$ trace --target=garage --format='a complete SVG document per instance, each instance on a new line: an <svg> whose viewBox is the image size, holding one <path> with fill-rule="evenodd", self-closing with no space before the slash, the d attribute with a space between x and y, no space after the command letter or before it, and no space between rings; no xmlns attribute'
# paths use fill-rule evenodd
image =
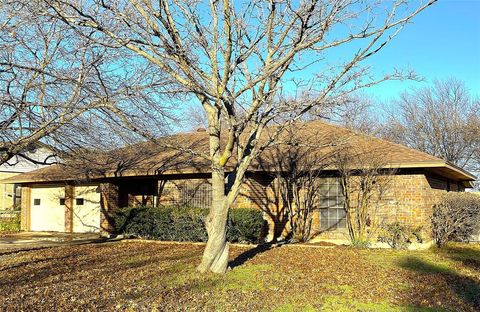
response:
<svg viewBox="0 0 480 312"><path fill-rule="evenodd" d="M96 185L89 185L87 186L75 186L74 190L73 207L73 232L79 233L94 232L100 232L100 196L99 187Z"/></svg>
<svg viewBox="0 0 480 312"><path fill-rule="evenodd" d="M30 231L50 231L65 232L65 208L64 204L65 192L65 187L56 185L47 185L43 186L34 186L31 188L30 215Z"/></svg>
<svg viewBox="0 0 480 312"><path fill-rule="evenodd" d="M100 204L100 194L98 185L78 185L70 187L63 185L34 185L31 187L30 210L30 231L66 232L85 233L100 232L101 213Z"/></svg>

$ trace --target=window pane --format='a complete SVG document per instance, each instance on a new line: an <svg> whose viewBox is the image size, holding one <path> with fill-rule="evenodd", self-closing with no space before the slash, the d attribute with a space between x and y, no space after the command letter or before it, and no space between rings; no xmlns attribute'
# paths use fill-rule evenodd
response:
<svg viewBox="0 0 480 312"><path fill-rule="evenodd" d="M84 205L84 199L82 198L76 198L76 205Z"/></svg>
<svg viewBox="0 0 480 312"><path fill-rule="evenodd" d="M325 230L328 229L328 209L321 209L320 212L320 228L321 230Z"/></svg>
<svg viewBox="0 0 480 312"><path fill-rule="evenodd" d="M40 205L40 201L41 203L40 199L34 199L34 205Z"/></svg>
<svg viewBox="0 0 480 312"><path fill-rule="evenodd" d="M326 197L321 197L320 200L320 208L328 208L329 204L328 203L328 198Z"/></svg>
<svg viewBox="0 0 480 312"><path fill-rule="evenodd" d="M319 190L320 196L328 196L328 184L326 183L322 183L320 186Z"/></svg>
<svg viewBox="0 0 480 312"><path fill-rule="evenodd" d="M328 219L328 209L321 209L320 211L321 219Z"/></svg>

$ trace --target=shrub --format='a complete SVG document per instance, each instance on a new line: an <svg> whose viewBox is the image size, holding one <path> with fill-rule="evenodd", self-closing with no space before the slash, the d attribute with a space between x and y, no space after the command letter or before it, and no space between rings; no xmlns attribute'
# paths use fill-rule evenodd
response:
<svg viewBox="0 0 480 312"><path fill-rule="evenodd" d="M448 192L443 198L441 202L435 205L432 217L432 228L433 238L438 247L440 247L449 241L468 241L472 235L480 226L480 197L474 194L466 193Z"/></svg>
<svg viewBox="0 0 480 312"><path fill-rule="evenodd" d="M380 242L384 242L388 244L391 248L398 249L406 249L414 240L420 243L423 241L421 235L421 227L414 228L410 226L403 224L398 221L396 221L391 223L387 224L382 227L382 233L378 239Z"/></svg>
<svg viewBox="0 0 480 312"><path fill-rule="evenodd" d="M15 232L20 231L20 214L16 214L14 217L2 218L0 218L0 232Z"/></svg>
<svg viewBox="0 0 480 312"><path fill-rule="evenodd" d="M115 226L116 232L151 239L181 241L186 241L205 242L208 238L204 223L206 217L208 213L208 209L185 207L136 207L132 208L124 208L118 209L115 213ZM227 238L230 242L240 242L257 243L260 238L264 221L261 212L253 209L232 209L230 212L230 218L228 223Z"/></svg>
<svg viewBox="0 0 480 312"><path fill-rule="evenodd" d="M367 248L371 245L369 240L363 240L357 239L359 240L351 240L351 246L357 248Z"/></svg>
<svg viewBox="0 0 480 312"><path fill-rule="evenodd" d="M230 218L228 226L227 238L229 242L250 243L258 243L261 235L264 224L264 220L261 212L257 210L252 209L240 208L230 210Z"/></svg>

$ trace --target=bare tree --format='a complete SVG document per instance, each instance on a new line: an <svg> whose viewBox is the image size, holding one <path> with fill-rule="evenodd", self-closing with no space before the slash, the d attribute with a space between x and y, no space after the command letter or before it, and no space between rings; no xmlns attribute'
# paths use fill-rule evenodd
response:
<svg viewBox="0 0 480 312"><path fill-rule="evenodd" d="M289 122L295 121L313 108L330 102L335 103L334 99L385 80L412 78L412 72L398 72L380 77L374 77L360 63L382 50L412 18L436 1L420 1L413 8L409 1L401 0L391 2L325 1L257 1L238 3L229 0L205 2L201 1L153 1L149 0L97 1L58 0L44 2L52 16L57 17L88 39L109 48L133 52L176 82L178 91L191 95L191 100L200 102L207 116L212 174L213 202L206 224L209 237L199 270L223 273L227 270L229 248L226 239L226 225L229 208L237 196L246 172L252 162L275 138L282 131L283 125L265 134L266 126L280 119ZM351 53L338 63L330 64L324 61L326 55L340 46L351 47ZM307 69L316 68L317 75L306 75ZM128 124L135 131L140 131L135 124ZM294 101L300 95L306 100Z"/></svg>
<svg viewBox="0 0 480 312"><path fill-rule="evenodd" d="M278 191L284 211L288 219L288 230L293 240L304 242L311 238L312 232L313 213L319 207L321 186L323 182L322 178L324 174L323 170L333 164L333 160L337 151L347 138L335 138L326 133L320 133L308 127L309 123L294 123L289 127L269 150L268 161L274 164L278 186ZM265 152L261 157L266 157Z"/></svg>
<svg viewBox="0 0 480 312"><path fill-rule="evenodd" d="M42 6L38 3L11 1L3 1L0 6L0 165L17 156L36 162L46 162L50 163L51 159L39 160L30 158L26 152L33 145L41 143L63 157L69 152L78 148L106 146L116 141L121 145L120 135L115 137L114 133L116 116L113 112L120 110L133 122L138 122L139 116L145 124L149 116L155 116L155 122L149 125L163 125L159 112L164 113L163 108L157 101L160 97L161 88L166 82L157 72L152 76L152 65L146 62L140 63L135 58L135 63L130 63L130 57L123 51L113 51L83 36L79 36L72 28L60 21L45 15ZM139 114L141 109L150 113L146 116ZM107 127L108 120L108 135L101 135ZM155 98L155 105L149 105ZM118 134L122 133L118 127Z"/></svg>
<svg viewBox="0 0 480 312"><path fill-rule="evenodd" d="M480 170L479 154L480 146L480 100L469 93L462 81L451 78L443 81L437 79L432 86L416 89L403 93L395 104L385 128L384 136L392 140L423 151L446 160L462 168L474 171Z"/></svg>
<svg viewBox="0 0 480 312"><path fill-rule="evenodd" d="M376 225L371 217L379 207L384 196L388 191L392 177L395 172L395 169L387 169L387 159L380 149L374 150L367 150L357 146L348 146L336 154L335 165L339 172L342 191L345 198L345 207L347 226L351 242L362 245L367 243L374 231L367 232L368 227L375 230Z"/></svg>
<svg viewBox="0 0 480 312"><path fill-rule="evenodd" d="M319 117L327 119L331 122L342 126L348 129L371 135L375 135L379 134L382 128L379 121L377 112L373 111L377 108L374 98L363 92L357 92L344 97L338 100L339 102L331 106L329 110L318 115Z"/></svg>

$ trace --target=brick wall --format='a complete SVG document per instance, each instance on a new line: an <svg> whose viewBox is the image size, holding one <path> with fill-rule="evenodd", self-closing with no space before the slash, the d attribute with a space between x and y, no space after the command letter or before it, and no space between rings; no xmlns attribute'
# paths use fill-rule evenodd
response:
<svg viewBox="0 0 480 312"><path fill-rule="evenodd" d="M100 200L101 208L101 224L100 224L102 232L112 232L114 228L113 212L119 207L119 186L115 184L111 183L100 183L100 188L101 196Z"/></svg>
<svg viewBox="0 0 480 312"><path fill-rule="evenodd" d="M373 239L377 234L380 225L397 221L413 226L423 228L424 237L428 239L430 235L430 218L433 206L447 190L463 190L458 184L449 182L438 177L420 172L406 174L402 173L389 177L388 187L380 199L371 201L375 204L370 207L371 231ZM155 205L185 205L203 208L209 208L211 201L211 188L210 179L203 177L191 177L187 179L176 178L172 179L143 181L147 183L154 183L156 189L153 193L149 190L146 194L140 194L139 189L120 187L111 183L102 183L102 230L111 231L113 224L111 218L113 210L122 205L119 197L127 195L129 207L138 205L140 197L148 199L147 203ZM262 210L268 225L269 238L286 237L289 232L289 226L284 201L279 191L279 180L273 176L265 174L249 174L242 186L238 197L231 208L250 208ZM312 232L317 234L321 239L348 239L348 232L346 228L320 232L320 212L317 208L313 214Z"/></svg>
<svg viewBox="0 0 480 312"><path fill-rule="evenodd" d="M73 230L73 202L74 198L75 186L71 184L67 184L66 186L65 184L65 232L67 232L71 233Z"/></svg>
<svg viewBox="0 0 480 312"><path fill-rule="evenodd" d="M431 228L430 220L434 204L438 202L447 190L464 190L456 184L443 181L438 177L431 176L421 172L416 173L400 174L388 177L389 181L381 197L372 199L370 210L371 225L369 229L374 241L377 236L381 225L397 221L415 227L421 227L423 236L426 240L430 239ZM278 191L278 181L266 175L255 175L249 177L244 184L240 194L235 203L233 208L240 207L256 208L264 211L264 217L267 221L269 226L269 237L285 237L289 231L288 219L285 215L283 200ZM316 209L313 214L312 232L317 234L320 239L333 239L348 240L348 230L344 228L320 232L320 210Z"/></svg>
<svg viewBox="0 0 480 312"><path fill-rule="evenodd" d="M30 229L30 211L31 193L31 189L29 185L25 185L21 187L21 230L24 231L29 231Z"/></svg>

